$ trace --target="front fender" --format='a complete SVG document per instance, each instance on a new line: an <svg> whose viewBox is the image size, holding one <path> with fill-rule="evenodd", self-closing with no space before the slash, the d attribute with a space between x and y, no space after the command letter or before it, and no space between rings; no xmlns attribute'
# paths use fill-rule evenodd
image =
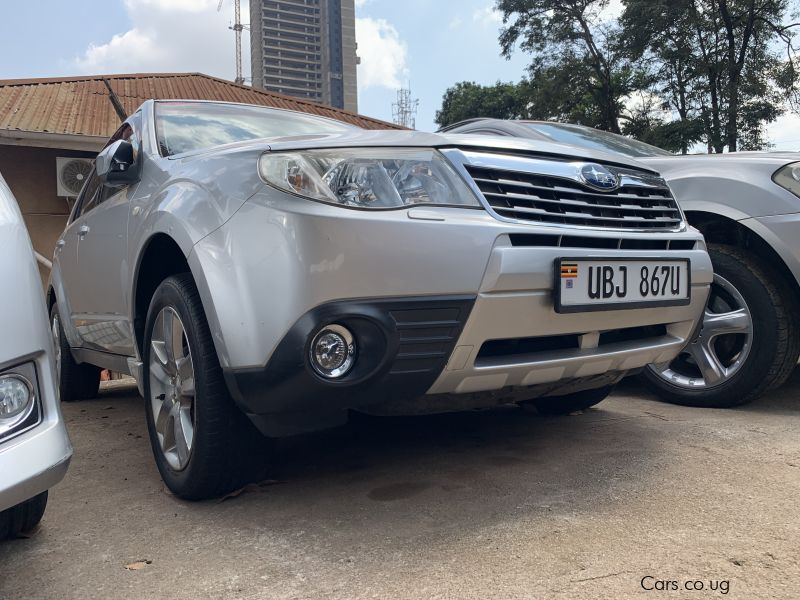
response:
<svg viewBox="0 0 800 600"><path fill-rule="evenodd" d="M738 221L749 218L794 213L799 211L800 200L792 194L774 183L771 178L771 174L778 166L772 165L767 168L760 164L734 163L727 161L718 161L714 163L707 161L701 164L690 163L679 167L667 164L663 173L676 199L684 211L702 211L716 214Z"/></svg>
<svg viewBox="0 0 800 600"><path fill-rule="evenodd" d="M212 197L203 187L186 180L177 180L161 190L156 195L133 199L131 210L131 218L129 228L129 237L133 242L132 251L137 260L131 262L138 272L139 260L150 239L160 233L167 235L176 242L187 257L194 244L224 223L227 215L214 203Z"/></svg>
<svg viewBox="0 0 800 600"><path fill-rule="evenodd" d="M203 186L185 179L178 179L163 187L154 195L145 195L132 201L129 225L129 254L128 265L132 265L130 293L128 307L131 324L136 318L135 300L142 260L151 241L159 235L164 235L176 243L184 257L188 260L194 245L210 233L222 226L231 217L230 206L215 202L215 195ZM197 268L192 268L196 281L199 274Z"/></svg>
<svg viewBox="0 0 800 600"><path fill-rule="evenodd" d="M766 242L780 257L794 276L796 284L800 285L800 240L796 233L800 228L800 213L747 219L739 223L746 227Z"/></svg>
<svg viewBox="0 0 800 600"><path fill-rule="evenodd" d="M233 188L230 179L238 175L243 182L245 167L231 168L230 173L221 167L234 167L243 161L234 161L229 157L214 168L208 161L200 161L187 171L191 174L197 175L196 171L204 165L229 185L222 185L206 172L206 179L195 179L186 175L173 179L162 185L157 180L167 177L167 172L153 169L140 187L140 194L131 201L128 237L129 241L128 265L132 267L130 274L130 293L128 307L131 323L135 322L137 285L143 258L149 245L154 238L161 235L166 236L176 244L188 262L194 278L202 292L205 279L201 268L190 260L193 247L202 239L218 229L227 222L255 191L263 187L263 183L252 178L240 185L236 193L224 193ZM209 294L203 294L204 307L212 331L216 315ZM173 166L164 159L161 163L150 165L154 167ZM217 345L221 360L226 355L224 346Z"/></svg>

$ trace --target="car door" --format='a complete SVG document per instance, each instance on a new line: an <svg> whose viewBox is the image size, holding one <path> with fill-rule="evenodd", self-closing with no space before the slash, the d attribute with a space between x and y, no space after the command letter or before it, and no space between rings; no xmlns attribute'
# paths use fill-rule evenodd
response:
<svg viewBox="0 0 800 600"><path fill-rule="evenodd" d="M59 299L61 315L71 323L75 323L75 312L72 307L76 304L81 305L80 296L86 292L87 286L81 275L78 265L78 243L83 230L84 223L83 214L93 206L100 186L100 181L93 168L87 180L78 196L69 221L65 229L56 244L54 255L54 262L60 275L60 281L64 294ZM72 328L65 327L71 346L80 345L80 339L73 339Z"/></svg>
<svg viewBox="0 0 800 600"><path fill-rule="evenodd" d="M128 271L130 267L127 263L127 235L130 200L139 184L133 184L121 187L100 186L77 222L77 266L84 289L74 295L72 306L73 322L85 348L121 355L131 356L135 355L133 332L128 314L127 293ZM122 139L130 141L134 147L135 155L138 159L140 137L137 132L139 123L138 113L119 129L109 143Z"/></svg>

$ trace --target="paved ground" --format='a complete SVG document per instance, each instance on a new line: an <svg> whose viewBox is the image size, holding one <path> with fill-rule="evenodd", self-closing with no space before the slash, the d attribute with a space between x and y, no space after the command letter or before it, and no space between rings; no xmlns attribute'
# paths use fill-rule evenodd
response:
<svg viewBox="0 0 800 600"><path fill-rule="evenodd" d="M76 453L67 479L52 492L49 509L36 536L0 545L0 598L590 598L654 597L659 598L798 598L800 577L800 372L787 387L751 407L733 411L690 410L653 401L640 389L628 383L616 396L584 414L560 418L544 418L514 410L408 419L363 419L340 430L282 444L275 471L276 484L255 487L232 499L191 504L178 500L165 491L149 454L141 400L129 389L106 389L99 399L64 406ZM658 589L658 580L675 581L680 591L643 591L641 581ZM138 570L125 569L140 560Z"/></svg>

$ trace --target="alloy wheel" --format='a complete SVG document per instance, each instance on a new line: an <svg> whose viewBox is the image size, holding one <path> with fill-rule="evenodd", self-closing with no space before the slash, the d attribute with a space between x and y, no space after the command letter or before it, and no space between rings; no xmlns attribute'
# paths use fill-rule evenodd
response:
<svg viewBox="0 0 800 600"><path fill-rule="evenodd" d="M694 340L688 345L680 355L669 364L656 365L650 366L659 376L673 385L686 389L708 389L717 387L728 381L742 368L751 350L753 337L753 325L751 313L742 295L727 279L715 274L701 328Z"/></svg>
<svg viewBox="0 0 800 600"><path fill-rule="evenodd" d="M162 309L155 320L151 336L149 368L150 404L160 449L171 468L181 471L188 465L193 447L195 427L195 377L191 353L184 325L176 311L169 306Z"/></svg>

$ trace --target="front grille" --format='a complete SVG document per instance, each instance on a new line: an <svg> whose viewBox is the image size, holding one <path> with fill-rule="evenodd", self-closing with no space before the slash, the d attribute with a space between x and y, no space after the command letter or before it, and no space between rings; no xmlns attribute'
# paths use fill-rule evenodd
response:
<svg viewBox="0 0 800 600"><path fill-rule="evenodd" d="M698 243L694 240L661 238L643 239L550 234L513 233L508 236L513 247L552 247L627 250L657 250L684 251L696 249Z"/></svg>
<svg viewBox="0 0 800 600"><path fill-rule="evenodd" d="M476 366L489 366L493 363L492 359L508 357L516 357L557 351L576 350L580 348L580 334L566 334L553 336L490 340L483 343L476 358ZM600 332L597 348L601 348L610 344L660 339L668 334L665 324L640 326Z"/></svg>
<svg viewBox="0 0 800 600"><path fill-rule="evenodd" d="M621 186L610 192L600 192L571 179L548 175L490 168L484 166L464 165L493 211L500 216L525 222L606 228L638 230L673 230L679 228L682 222L680 210L669 189L663 181L650 176L647 183L630 171L608 167L622 182Z"/></svg>

